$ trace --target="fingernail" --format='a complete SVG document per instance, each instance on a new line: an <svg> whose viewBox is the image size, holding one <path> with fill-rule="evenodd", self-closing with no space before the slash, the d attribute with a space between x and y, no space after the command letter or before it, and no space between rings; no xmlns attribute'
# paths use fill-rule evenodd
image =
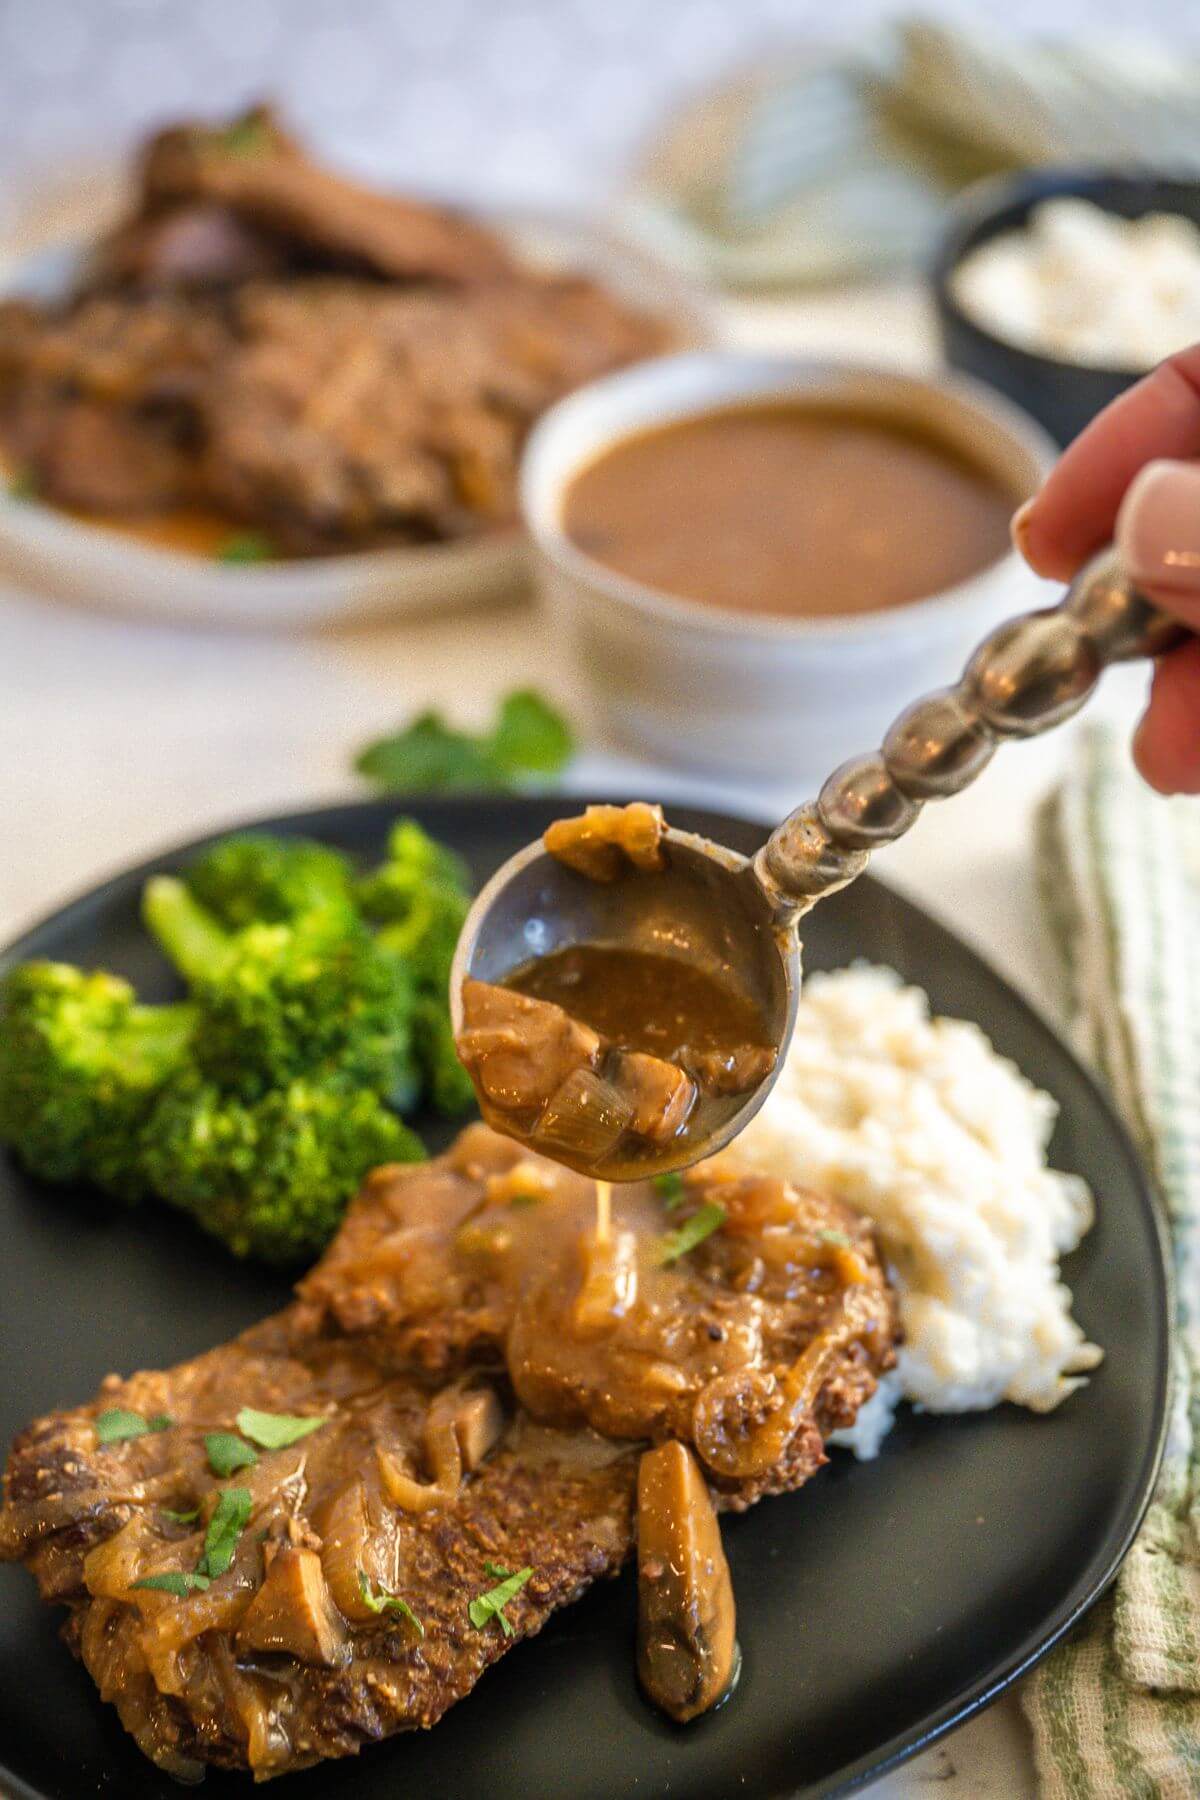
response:
<svg viewBox="0 0 1200 1800"><path fill-rule="evenodd" d="M1013 544L1020 554L1028 560L1027 551L1027 544L1030 520L1036 500L1035 496L1022 503L1013 516L1010 525L1010 533Z"/></svg>
<svg viewBox="0 0 1200 1800"><path fill-rule="evenodd" d="M1164 460L1150 463L1139 472L1122 501L1116 525L1116 543L1130 576L1144 586L1200 593L1200 465Z"/></svg>

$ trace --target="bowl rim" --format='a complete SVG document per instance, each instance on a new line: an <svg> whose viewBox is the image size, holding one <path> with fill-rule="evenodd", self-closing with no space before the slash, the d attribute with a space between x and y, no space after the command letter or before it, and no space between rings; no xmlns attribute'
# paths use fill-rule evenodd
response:
<svg viewBox="0 0 1200 1800"><path fill-rule="evenodd" d="M1037 204L1057 198L1091 200L1100 210L1122 218L1091 191L1113 186L1163 191L1162 211L1171 212L1166 196L1173 190L1188 189L1200 199L1200 177L1185 170L1149 169L1142 173L1099 165L1070 164L996 173L974 180L954 198L927 271L937 306L978 343L1006 354L1032 377L1077 378L1132 384L1151 374L1153 367L1077 362L1057 358L998 335L962 308L954 293L951 278L970 252L999 232L993 231L998 215L1014 207L1024 208L1025 219ZM1021 229L1017 223L1006 229Z"/></svg>
<svg viewBox="0 0 1200 1800"><path fill-rule="evenodd" d="M526 441L519 468L518 495L523 526L536 551L567 577L668 625L744 641L826 644L904 637L915 622L938 619L970 607L1005 566L1021 561L1014 546L958 584L904 604L860 613L811 617L742 612L679 596L622 574L577 548L563 529L559 504L572 477L591 460L638 430L667 425L759 395L787 395L793 381L804 395L818 391L821 380L841 381L848 377L877 382L897 393L919 390L948 398L1008 437L1010 444L1029 459L1043 481L1059 452L1048 432L1013 401L972 376L941 370L929 373L856 359L798 352L762 352L721 347L654 358L584 385L543 413ZM744 369L749 382L741 394L714 393L706 403L665 406L659 419L612 432L603 445L552 480L550 498L543 497L538 466L553 438L602 393L690 363Z"/></svg>

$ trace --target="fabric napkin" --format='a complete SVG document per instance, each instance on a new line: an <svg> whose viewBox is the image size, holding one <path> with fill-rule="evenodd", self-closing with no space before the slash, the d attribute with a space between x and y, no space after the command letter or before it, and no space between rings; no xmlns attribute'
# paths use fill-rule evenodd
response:
<svg viewBox="0 0 1200 1800"><path fill-rule="evenodd" d="M841 278L927 256L950 196L981 175L1032 166L1200 169L1199 57L1174 43L1088 31L1077 38L1017 39L975 19L950 22L913 17L876 25L846 46L774 51L769 60L686 105L644 159L626 203L627 223L693 272L730 286L755 287Z"/></svg>
<svg viewBox="0 0 1200 1800"><path fill-rule="evenodd" d="M1171 1417L1164 1466L1147 1519L1110 1593L1088 1616L1076 1634L1042 1663L1023 1689L1045 1800L1107 1800L1110 1796L1157 1800L1200 1795L1200 799L1163 800L1146 789L1132 770L1126 745L1105 731L1082 736L1067 778L1040 815L1038 853L1042 895L1061 952L1077 1046L1105 1078L1157 1181L1169 1218L1173 1250L1176 1322Z"/></svg>

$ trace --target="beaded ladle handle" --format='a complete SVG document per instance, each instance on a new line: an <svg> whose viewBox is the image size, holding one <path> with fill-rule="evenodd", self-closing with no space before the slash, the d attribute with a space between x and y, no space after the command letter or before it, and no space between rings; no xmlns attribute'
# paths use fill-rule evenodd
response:
<svg viewBox="0 0 1200 1800"><path fill-rule="evenodd" d="M865 867L872 849L897 840L913 825L925 801L957 795L977 777L1003 739L1032 737L1063 723L1085 703L1108 664L1161 655L1189 634L1137 591L1109 548L1082 569L1058 606L1020 616L999 625L975 650L959 683L916 701L897 717L878 751L851 759L829 776L816 800L800 806L775 830L754 861L755 875L784 918L794 917L854 879Z"/></svg>

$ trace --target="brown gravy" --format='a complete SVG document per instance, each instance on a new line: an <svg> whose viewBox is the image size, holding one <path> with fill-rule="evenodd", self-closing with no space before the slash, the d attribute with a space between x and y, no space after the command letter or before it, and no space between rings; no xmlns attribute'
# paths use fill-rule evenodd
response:
<svg viewBox="0 0 1200 1800"><path fill-rule="evenodd" d="M584 944L560 950L519 968L497 986L466 978L462 988L463 1023L457 1038L458 1052L476 1087L484 1117L496 1128L577 1170L610 1181L628 1181L689 1159L686 1147L706 1141L710 1127L704 1100L743 1093L758 1086L775 1064L764 1023L754 1006L720 976L683 959L600 944Z"/></svg>
<svg viewBox="0 0 1200 1800"><path fill-rule="evenodd" d="M596 944L579 944L539 957L505 977L506 986L537 999L553 1002L616 1046L681 1063L694 1051L728 1054L736 1048L765 1043L765 1028L756 1007L731 985L697 963L660 954Z"/></svg>
<svg viewBox="0 0 1200 1800"><path fill-rule="evenodd" d="M712 1115L706 1104L754 1091L773 1070L777 1054L764 1017L738 986L730 965L610 943L590 942L567 946L512 969L497 983L464 978L456 1049L475 1086L484 1118L496 1129L599 1181L630 1181L696 1160L711 1137ZM547 853L592 882L651 878L668 867L662 808L635 801L624 806L590 805L582 815L553 822L542 838Z"/></svg>
<svg viewBox="0 0 1200 1800"><path fill-rule="evenodd" d="M772 404L715 411L626 438L577 475L565 496L563 525L575 547L623 575L666 593L728 610L782 616L832 616L888 609L943 591L977 573L1007 552L1009 516L1023 497L933 433L881 415L832 406Z"/></svg>

